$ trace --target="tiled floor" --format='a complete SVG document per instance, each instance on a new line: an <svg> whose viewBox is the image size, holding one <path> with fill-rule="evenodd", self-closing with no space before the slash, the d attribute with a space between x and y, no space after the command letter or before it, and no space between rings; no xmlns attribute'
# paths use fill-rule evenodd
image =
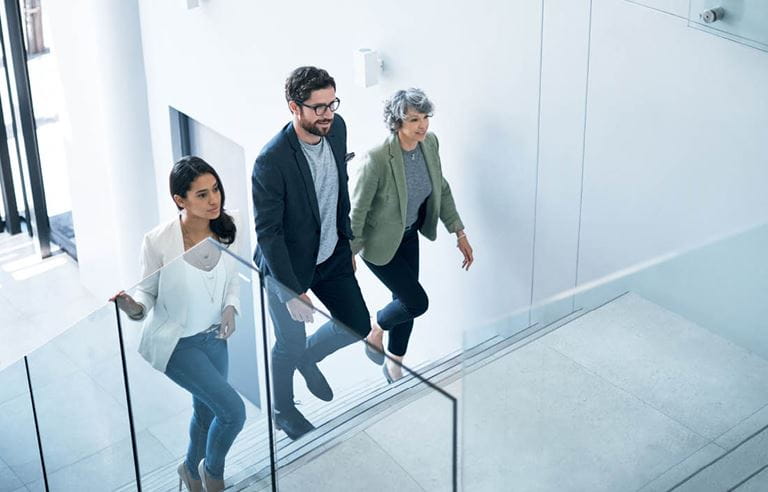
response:
<svg viewBox="0 0 768 492"><path fill-rule="evenodd" d="M10 236L4 232L0 237L0 341L0 370L24 355L29 353L70 326L102 304L81 286L76 263L66 255L60 254L41 260L31 239L24 234Z"/></svg>
<svg viewBox="0 0 768 492"><path fill-rule="evenodd" d="M464 490L497 490L498 483L511 483L514 490L666 490L767 422L765 411L768 400L768 362L675 314L630 293L616 301L573 322L530 345L467 376L464 381ZM724 490L705 479L689 490ZM728 470L726 481L733 485L742 470ZM727 475L725 467L717 475ZM756 461L764 458L751 454Z"/></svg>

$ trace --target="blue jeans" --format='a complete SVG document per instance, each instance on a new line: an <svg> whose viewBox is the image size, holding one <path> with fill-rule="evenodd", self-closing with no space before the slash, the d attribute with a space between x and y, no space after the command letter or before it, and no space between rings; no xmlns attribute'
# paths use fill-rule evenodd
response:
<svg viewBox="0 0 768 492"><path fill-rule="evenodd" d="M216 338L217 331L210 331L179 339L164 373L177 384L191 393L193 397L193 412L189 429L190 440L186 460L186 465L191 475L196 479L200 479L197 468L199 463L205 457L206 471L212 478L223 479L225 460L226 455L245 422L245 406L240 396L227 381L228 365L227 341Z"/></svg>

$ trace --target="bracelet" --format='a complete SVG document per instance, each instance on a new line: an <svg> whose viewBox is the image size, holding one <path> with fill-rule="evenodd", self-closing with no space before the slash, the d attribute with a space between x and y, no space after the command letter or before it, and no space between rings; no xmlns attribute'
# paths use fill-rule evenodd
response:
<svg viewBox="0 0 768 492"><path fill-rule="evenodd" d="M461 239L462 238L466 237L466 233L464 233L463 231L457 234L457 241Z"/></svg>

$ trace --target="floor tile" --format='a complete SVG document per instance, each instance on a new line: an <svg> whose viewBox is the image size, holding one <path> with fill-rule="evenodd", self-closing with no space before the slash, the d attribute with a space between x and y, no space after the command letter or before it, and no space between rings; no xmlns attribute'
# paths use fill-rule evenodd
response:
<svg viewBox="0 0 768 492"><path fill-rule="evenodd" d="M32 352L45 344L49 338L42 327L32 318L19 317L14 319L0 329L3 342L0 346L0 371L19 360L23 359L23 356Z"/></svg>
<svg viewBox="0 0 768 492"><path fill-rule="evenodd" d="M7 402L21 395L29 395L28 383L27 379L25 366L22 360L0 371L0 404Z"/></svg>
<svg viewBox="0 0 768 492"><path fill-rule="evenodd" d="M11 492L23 487L25 486L8 466L4 463L0 461L0 492Z"/></svg>
<svg viewBox="0 0 768 492"><path fill-rule="evenodd" d="M29 462L13 467L14 472L29 489L39 488L33 484L43 481L43 474L41 465L39 459L39 454L38 457L35 461Z"/></svg>
<svg viewBox="0 0 768 492"><path fill-rule="evenodd" d="M189 425L192 413L192 406L191 403L188 407L177 414L163 421L152 426L148 429L162 444L166 448L175 456L183 456L186 452L189 440Z"/></svg>
<svg viewBox="0 0 768 492"><path fill-rule="evenodd" d="M81 298L74 299L65 309L54 312L42 312L37 314L32 318L48 333L55 334L55 342L61 350L82 367L93 361L98 362L100 357L119 353L119 343L117 333L116 317L113 305L104 303L95 306L92 298Z"/></svg>
<svg viewBox="0 0 768 492"><path fill-rule="evenodd" d="M30 239L20 236L12 238L0 234L0 338L5 342L0 348L0 368L32 351L60 333L102 303L97 300L81 286L77 265L72 259L60 253L44 260L40 259ZM13 319L2 319L9 316Z"/></svg>
<svg viewBox="0 0 768 492"><path fill-rule="evenodd" d="M739 487L738 486L737 492L765 492L768 488L768 468L750 479L745 483Z"/></svg>
<svg viewBox="0 0 768 492"><path fill-rule="evenodd" d="M129 436L129 426L127 412L124 406L120 405L88 376L81 372L76 372L62 385L48 385L36 394L36 400L46 465L51 472L76 462L124 439Z"/></svg>
<svg viewBox="0 0 768 492"><path fill-rule="evenodd" d="M10 302L0 295L0 326L2 326L3 333L7 326L11 324L11 322L20 317L21 317L21 312L16 309L11 302Z"/></svg>
<svg viewBox="0 0 768 492"><path fill-rule="evenodd" d="M690 475L708 464L726 452L725 450L714 444L709 444L702 448L682 462L677 464L652 481L641 488L637 492L666 492Z"/></svg>
<svg viewBox="0 0 768 492"><path fill-rule="evenodd" d="M33 390L36 394L43 389L51 384L66 385L70 377L79 371L75 363L59 350L55 343L49 342L28 355L29 371Z"/></svg>
<svg viewBox="0 0 768 492"><path fill-rule="evenodd" d="M40 477L40 458L31 404L27 395L22 395L0 405L0 429L2 433L2 439L0 439L0 459L13 470L23 483L28 483Z"/></svg>
<svg viewBox="0 0 768 492"><path fill-rule="evenodd" d="M424 490L385 452L365 433L360 434L340 444L289 474L279 475L279 488L281 492L305 492L309 490L316 492L336 492L340 490L380 492L390 491L407 492Z"/></svg>
<svg viewBox="0 0 768 492"><path fill-rule="evenodd" d="M145 429L164 421L176 415L182 410L192 405L192 397L187 391L180 387L163 374L152 367L137 353L126 353L128 369L130 391L134 420L137 429ZM118 402L125 402L125 390L122 364L118 355L93 366L94 379L104 390L112 395Z"/></svg>
<svg viewBox="0 0 768 492"><path fill-rule="evenodd" d="M716 439L715 443L726 449L732 449L750 436L768 426L768 406L762 408L755 413L739 423Z"/></svg>
<svg viewBox="0 0 768 492"><path fill-rule="evenodd" d="M571 360L537 342L466 375L463 386L463 482L465 490L478 491L518 490L533 491L602 491L635 490L692 454L707 443L704 439L603 379L588 372Z"/></svg>
<svg viewBox="0 0 768 492"><path fill-rule="evenodd" d="M133 454L130 440L126 439L104 449L75 463L60 469L49 476L50 490L63 492L96 491L106 491L113 490L121 486L135 481L135 474L133 460ZM152 471L148 468L161 466L173 461L173 458L151 434L145 432L137 434L137 443L143 457L142 462L147 468L142 473Z"/></svg>
<svg viewBox="0 0 768 492"><path fill-rule="evenodd" d="M453 455L453 410L451 400L445 396L433 391L405 407L385 416L367 429L366 433L426 490L451 490L452 485Z"/></svg>
<svg viewBox="0 0 768 492"><path fill-rule="evenodd" d="M741 482L768 463L768 432L764 432L737 448L687 480L676 488L674 492L718 492L728 490ZM741 487L737 490L741 492Z"/></svg>
<svg viewBox="0 0 768 492"><path fill-rule="evenodd" d="M679 316L633 294L629 294L574 321L542 339L547 344L603 378L620 387L709 439L715 439L768 403L768 362L740 347Z"/></svg>
<svg viewBox="0 0 768 492"><path fill-rule="evenodd" d="M37 480L36 482L30 483L26 485L26 490L29 492L46 492L43 480Z"/></svg>
<svg viewBox="0 0 768 492"><path fill-rule="evenodd" d="M8 300L25 316L34 316L42 313L55 312L65 310L69 304L79 299L93 297L80 283L76 265L72 263L25 280L16 281L12 288L4 292L4 297Z"/></svg>

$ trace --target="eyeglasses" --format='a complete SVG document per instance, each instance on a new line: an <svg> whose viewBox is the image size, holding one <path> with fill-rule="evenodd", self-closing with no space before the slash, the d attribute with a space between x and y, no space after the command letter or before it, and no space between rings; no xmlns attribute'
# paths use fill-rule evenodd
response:
<svg viewBox="0 0 768 492"><path fill-rule="evenodd" d="M331 112L336 112L340 104L340 98L336 98L329 104L325 104L309 105L302 103L304 102L296 101L295 102L300 105L312 109L317 116L321 116L326 113L329 108Z"/></svg>

